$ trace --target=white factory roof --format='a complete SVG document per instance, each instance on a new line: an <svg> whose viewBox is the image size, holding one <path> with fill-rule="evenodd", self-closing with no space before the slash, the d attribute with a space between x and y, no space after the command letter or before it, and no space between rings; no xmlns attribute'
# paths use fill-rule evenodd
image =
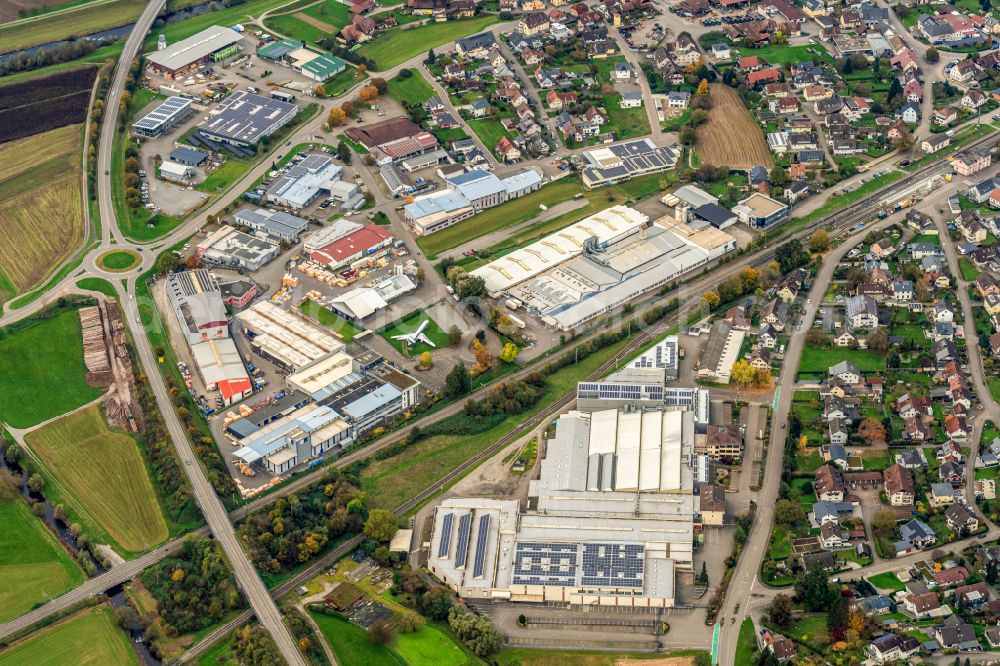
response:
<svg viewBox="0 0 1000 666"><path fill-rule="evenodd" d="M361 229L362 225L343 218L340 218L326 224L323 228L305 237L303 250L307 254L313 251L321 249L330 244L352 233Z"/></svg>
<svg viewBox="0 0 1000 666"><path fill-rule="evenodd" d="M290 367L301 368L329 354L343 350L344 346L334 335L312 325L268 301L259 301L250 308L241 312L237 316L245 326L255 332L254 343Z"/></svg>
<svg viewBox="0 0 1000 666"><path fill-rule="evenodd" d="M159 167L160 173L170 175L178 178L182 178L188 174L190 170L190 168L175 162L169 161L162 161Z"/></svg>
<svg viewBox="0 0 1000 666"><path fill-rule="evenodd" d="M148 54L147 59L151 62L165 69L174 70L180 69L217 51L241 40L241 35L230 27L212 26L190 37L158 51Z"/></svg>
<svg viewBox="0 0 1000 666"><path fill-rule="evenodd" d="M546 237L527 247L517 250L473 271L473 275L483 278L490 294L498 294L583 252L583 247L588 238L596 237L598 245L610 243L638 229L650 220L645 214L627 206L614 206L586 218Z"/></svg>
<svg viewBox="0 0 1000 666"><path fill-rule="evenodd" d="M190 346L193 358L204 381L207 386L212 386L223 380L249 379L239 351L231 338L219 338L204 341Z"/></svg>
<svg viewBox="0 0 1000 666"><path fill-rule="evenodd" d="M291 168L278 182L268 189L268 196L286 201L292 206L300 208L306 205L324 188L328 190L330 185L339 179L342 169L339 165L331 163L327 156L311 156L301 164ZM313 158L317 158L315 167L307 166L313 162ZM319 164L319 159L326 160Z"/></svg>
<svg viewBox="0 0 1000 666"><path fill-rule="evenodd" d="M305 368L288 376L285 383L290 387L310 395L352 373L353 361L351 356L344 352L340 351Z"/></svg>

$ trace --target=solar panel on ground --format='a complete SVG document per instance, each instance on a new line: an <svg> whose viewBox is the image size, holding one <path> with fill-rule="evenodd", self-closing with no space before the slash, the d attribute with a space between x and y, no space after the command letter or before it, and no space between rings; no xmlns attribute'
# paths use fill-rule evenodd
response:
<svg viewBox="0 0 1000 666"><path fill-rule="evenodd" d="M196 136L196 133L190 133L186 139L188 143L196 147L204 145L204 144L200 138Z"/></svg>
<svg viewBox="0 0 1000 666"><path fill-rule="evenodd" d="M443 517L442 524L442 532L437 557L442 558L447 557L451 537L454 514L448 513Z"/></svg>
<svg viewBox="0 0 1000 666"><path fill-rule="evenodd" d="M471 532L472 513L467 513L462 515L459 521L458 538L458 543L456 553L456 567L460 568L465 566L467 558Z"/></svg>
<svg viewBox="0 0 1000 666"><path fill-rule="evenodd" d="M215 152L221 152L221 146L198 131L192 134L196 136L202 141L202 143Z"/></svg>
<svg viewBox="0 0 1000 666"><path fill-rule="evenodd" d="M485 563L486 546L489 532L490 518L489 514L485 514L480 517L477 538L477 543L474 562L473 573L474 578L482 577Z"/></svg>
<svg viewBox="0 0 1000 666"><path fill-rule="evenodd" d="M635 544L589 543L584 545L581 585L605 587L642 587L643 581L644 545Z"/></svg>

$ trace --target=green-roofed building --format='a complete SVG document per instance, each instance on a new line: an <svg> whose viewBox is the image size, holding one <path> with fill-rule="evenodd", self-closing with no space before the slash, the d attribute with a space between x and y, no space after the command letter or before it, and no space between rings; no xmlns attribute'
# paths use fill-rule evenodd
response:
<svg viewBox="0 0 1000 666"><path fill-rule="evenodd" d="M279 41L268 44L257 50L257 56L274 62L280 62L288 54L303 47L303 42L285 38Z"/></svg>
<svg viewBox="0 0 1000 666"><path fill-rule="evenodd" d="M300 71L305 76L320 82L324 82L342 72L346 69L346 63L338 57L328 54L324 54L316 57L301 65Z"/></svg>

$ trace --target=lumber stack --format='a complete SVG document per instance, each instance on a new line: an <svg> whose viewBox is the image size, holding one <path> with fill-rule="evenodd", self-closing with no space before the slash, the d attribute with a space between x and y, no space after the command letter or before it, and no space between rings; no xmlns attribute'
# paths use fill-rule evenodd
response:
<svg viewBox="0 0 1000 666"><path fill-rule="evenodd" d="M110 365L107 348L105 344L104 333L101 311L98 307L79 308L79 316L81 324L84 358L85 365L90 373L103 373L110 371Z"/></svg>

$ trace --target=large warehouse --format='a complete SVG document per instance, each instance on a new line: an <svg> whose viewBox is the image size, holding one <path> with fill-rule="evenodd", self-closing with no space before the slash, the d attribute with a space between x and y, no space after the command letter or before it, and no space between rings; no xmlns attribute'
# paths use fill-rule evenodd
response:
<svg viewBox="0 0 1000 666"><path fill-rule="evenodd" d="M166 291L185 338L191 345L210 339L229 338L227 315L218 283L206 269L169 274L166 283Z"/></svg>
<svg viewBox="0 0 1000 666"><path fill-rule="evenodd" d="M212 26L195 35L147 55L150 72L171 79L181 78L187 75L196 73L201 64L220 61L238 52L241 35L230 27Z"/></svg>
<svg viewBox="0 0 1000 666"><path fill-rule="evenodd" d="M365 257L370 257L376 254L381 250L391 246L394 238L389 228L373 224L367 224L344 236L310 252L311 259L331 270L335 271Z"/></svg>
<svg viewBox="0 0 1000 666"><path fill-rule="evenodd" d="M677 147L657 147L649 138L641 138L586 151L582 154L585 164L581 174L584 185L589 189L606 186L640 176L665 171L675 167L680 153Z"/></svg>
<svg viewBox="0 0 1000 666"><path fill-rule="evenodd" d="M331 354L344 349L343 343L330 333L283 309L269 301L260 301L237 315L254 350L284 369L295 372Z"/></svg>
<svg viewBox="0 0 1000 666"><path fill-rule="evenodd" d="M273 474L282 474L303 463L343 444L350 439L350 428L341 416L329 407L313 404L307 405L260 428L237 442L238 448L233 455L247 465L259 464Z"/></svg>
<svg viewBox="0 0 1000 666"><path fill-rule="evenodd" d="M436 511L428 561L430 571L463 597L528 602L656 608L670 608L675 603L675 571L693 569L694 518L699 510L692 469L694 422L693 413L652 411L630 413L608 410L590 414L573 411L559 417L554 438L548 441L539 479L529 482L530 511L522 511L516 501L456 497L443 501Z"/></svg>
<svg viewBox="0 0 1000 666"><path fill-rule="evenodd" d="M256 271L279 255L279 246L241 232L230 226L223 226L197 245L196 252L204 264L248 271Z"/></svg>
<svg viewBox="0 0 1000 666"><path fill-rule="evenodd" d="M208 113L208 117L199 125L200 133L213 140L252 150L265 137L269 136L292 120L299 109L293 104L243 91L236 91Z"/></svg>
<svg viewBox="0 0 1000 666"><path fill-rule="evenodd" d="M669 230L658 224L650 225L647 215L629 207L616 206L592 215L527 247L512 252L471 273L483 278L490 297L510 296L524 303L530 313L541 317L546 324L566 331L581 326L637 297L663 285L735 247L735 242L724 232L713 228L709 231L686 233L686 227ZM720 243L719 234L729 240Z"/></svg>
<svg viewBox="0 0 1000 666"><path fill-rule="evenodd" d="M185 119L194 111L191 106L192 100L178 96L170 96L153 110L132 124L132 134L149 138L155 138Z"/></svg>

